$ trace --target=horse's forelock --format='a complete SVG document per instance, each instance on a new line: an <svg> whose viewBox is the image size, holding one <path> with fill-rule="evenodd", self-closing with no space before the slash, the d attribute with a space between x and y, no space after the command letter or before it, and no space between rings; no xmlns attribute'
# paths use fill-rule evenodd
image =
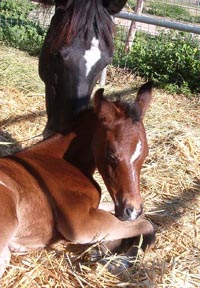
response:
<svg viewBox="0 0 200 288"><path fill-rule="evenodd" d="M96 13L96 20L99 34L104 40L104 41L107 45L112 52L113 50L113 40L112 36L113 36L114 25L113 21L111 17L107 11L103 6L101 1L96 0L95 2L98 7L97 8L98 13Z"/></svg>
<svg viewBox="0 0 200 288"><path fill-rule="evenodd" d="M73 0L69 6L67 6L67 0L66 3L67 10L63 9L63 1L62 4L62 10L63 16L57 27L57 39L55 39L55 45L60 46L64 44L70 45L77 36L83 37L87 47L91 41L91 33L89 32L95 31L97 38L101 39L105 42L107 47L113 52L113 42L112 38L113 26L114 26L111 18L107 11L103 6L102 1L98 0ZM59 9L59 4L57 8Z"/></svg>

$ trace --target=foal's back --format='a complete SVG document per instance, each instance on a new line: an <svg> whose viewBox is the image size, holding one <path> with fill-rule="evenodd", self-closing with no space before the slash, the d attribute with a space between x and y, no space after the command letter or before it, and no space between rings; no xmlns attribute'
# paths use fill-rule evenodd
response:
<svg viewBox="0 0 200 288"><path fill-rule="evenodd" d="M12 214L17 221L14 236L9 244L10 250L25 251L45 247L53 238L57 236L63 209L69 212L68 218L72 218L72 206L75 208L77 196L87 200L96 208L99 202L99 196L90 181L75 167L63 160L62 157L70 142L74 136L72 135L67 136L57 135L31 148L0 160L0 193L1 203L4 207L5 213ZM5 224L1 222L0 226Z"/></svg>

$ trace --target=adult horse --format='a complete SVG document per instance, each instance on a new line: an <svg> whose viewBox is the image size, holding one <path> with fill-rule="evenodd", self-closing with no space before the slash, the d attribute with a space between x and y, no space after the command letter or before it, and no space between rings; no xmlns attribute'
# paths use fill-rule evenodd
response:
<svg viewBox="0 0 200 288"><path fill-rule="evenodd" d="M108 241L115 242L122 239L131 238L142 234L147 240L146 244L150 243L154 236L154 229L151 223L141 218L133 222L142 212L142 201L139 189L139 177L141 166L147 154L148 150L145 132L142 121L143 117L151 99L151 87L147 83L139 91L133 106L128 106L121 103L113 103L103 98L101 89L97 92L94 98L94 109L87 111L80 116L77 126L77 142L70 145L73 135L56 135L26 150L4 158L0 159L0 229L1 233L0 242L0 274L4 273L5 265L9 263L10 251L25 251L44 247L59 238L65 239L72 242L83 244L90 244L98 241ZM69 145L76 148L81 144L83 153L76 155L75 159L80 158L84 160L83 149L88 144L96 164L106 184L115 206L115 215L99 208L100 198L100 192L86 176L76 167L63 159L63 155ZM88 124L93 120L93 128L89 131ZM131 255L133 250L131 246L126 255ZM84 169L90 171L91 167L87 167L84 161ZM80 134L80 131L88 131L86 134ZM78 150L69 152L70 156ZM87 142L82 136L88 137Z"/></svg>
<svg viewBox="0 0 200 288"><path fill-rule="evenodd" d="M127 1L125 0L38 0L38 2L48 5L55 4L55 14L52 19L44 44L41 51L39 62L39 74L41 78L45 83L46 95L47 123L44 134L48 135L54 132L65 132L70 130L72 120L77 113L88 107L89 102L92 91L103 68L108 65L111 61L113 53L113 23L111 15L120 11Z"/></svg>

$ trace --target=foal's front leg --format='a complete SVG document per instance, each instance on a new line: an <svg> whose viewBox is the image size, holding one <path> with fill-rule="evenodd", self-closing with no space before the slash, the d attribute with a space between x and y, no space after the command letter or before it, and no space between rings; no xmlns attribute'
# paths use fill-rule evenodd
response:
<svg viewBox="0 0 200 288"><path fill-rule="evenodd" d="M135 243L139 243L139 238L132 237L131 240L129 237L128 241L122 241L123 239L120 240L110 241L106 243L107 248L111 251L114 252L118 251L118 249L124 249L124 246L129 247L126 249L128 249L126 253L127 256L132 256L135 254L136 248L135 250L135 245L132 244ZM154 244L155 238L155 233L149 233L151 234L142 235L144 236L142 240L141 248L144 250L149 246L152 246L150 245ZM104 201L100 203L98 208L106 211L112 213L110 212L114 212L114 203L110 201Z"/></svg>
<svg viewBox="0 0 200 288"><path fill-rule="evenodd" d="M154 235L154 228L152 224L148 221L144 219L139 219L136 221L122 221L117 218L113 215L103 210L92 208L88 212L80 204L76 212L75 206L70 216L71 219L67 218L65 219L64 214L62 217L62 225L58 225L58 229L61 234L67 239L73 242L81 244L94 243L98 241L111 241L116 240L136 237L141 235L145 236L150 235Z"/></svg>

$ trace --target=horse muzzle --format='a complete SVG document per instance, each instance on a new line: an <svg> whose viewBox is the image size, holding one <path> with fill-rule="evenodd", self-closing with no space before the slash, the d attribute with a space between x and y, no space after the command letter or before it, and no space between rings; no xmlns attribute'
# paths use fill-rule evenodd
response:
<svg viewBox="0 0 200 288"><path fill-rule="evenodd" d="M118 206L115 206L115 216L119 219L123 221L131 221L135 220L142 214L143 210L142 205L141 208L138 210L133 207L129 206L122 207Z"/></svg>

